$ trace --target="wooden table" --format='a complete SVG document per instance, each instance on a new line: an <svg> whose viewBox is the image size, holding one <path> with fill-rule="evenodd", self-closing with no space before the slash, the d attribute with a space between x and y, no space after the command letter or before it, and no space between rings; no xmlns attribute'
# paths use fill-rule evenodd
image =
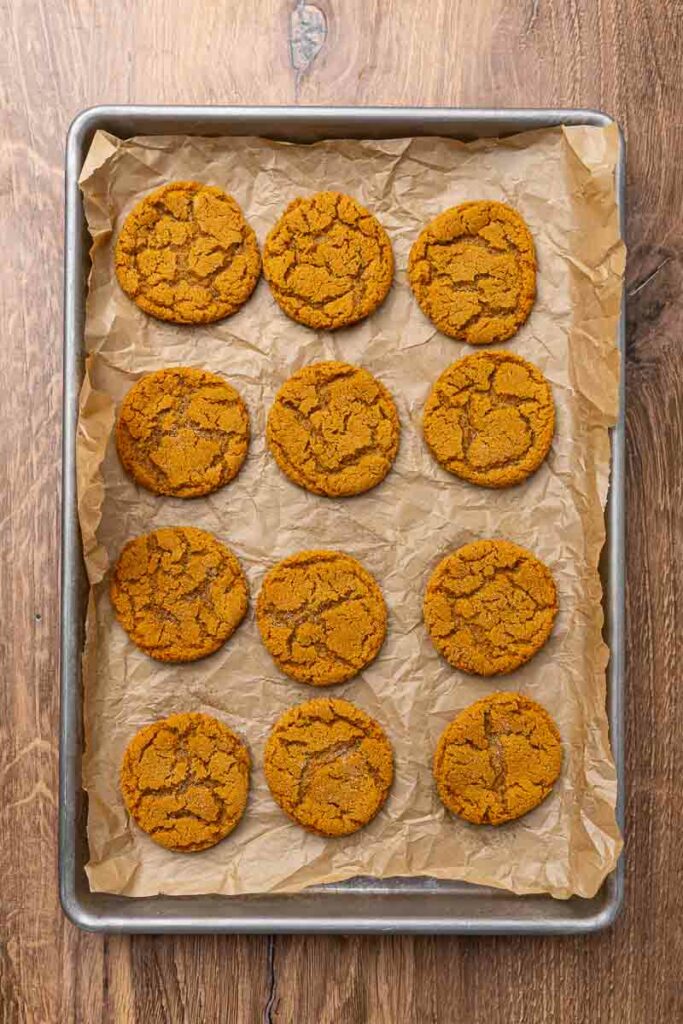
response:
<svg viewBox="0 0 683 1024"><path fill-rule="evenodd" d="M3 1022L148 1024L275 1021L287 1024L392 1024L437 1022L638 1024L683 1019L682 955L683 851L680 783L683 772L683 701L680 684L683 630L677 599L683 600L682 396L683 289L683 5L680 0L473 0L319 0L305 11L296 0L109 0L7 0L2 5L2 243L0 380L4 386L0 443L6 480L0 491L2 654L0 777L0 1004ZM62 159L66 127L78 109L101 102L275 103L598 107L615 115L625 129L628 147L628 476L627 895L622 917L610 932L580 939L100 937L78 932L61 915L57 895L56 857L58 676L58 579L62 243ZM309 32L291 48L292 27L307 16Z"/></svg>

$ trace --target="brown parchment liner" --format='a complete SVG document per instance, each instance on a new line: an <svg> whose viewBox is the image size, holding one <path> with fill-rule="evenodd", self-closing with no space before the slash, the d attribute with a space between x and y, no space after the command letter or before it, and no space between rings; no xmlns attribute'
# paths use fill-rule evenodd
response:
<svg viewBox="0 0 683 1024"><path fill-rule="evenodd" d="M88 358L78 435L79 508L91 594L84 668L86 746L82 773L89 798L90 888L130 895L276 892L363 875L460 879L527 893L592 896L615 865L622 844L615 818L616 783L605 708L606 648L602 640L601 586L596 568L605 533L603 512L610 475L608 429L617 416L619 365L616 337L625 255L619 232L614 180L618 143L616 128L570 127L469 144L439 138L326 142L304 147L251 138L147 137L122 141L98 132L80 177L93 246L85 335ZM291 322L277 307L263 279L243 309L223 322L199 327L173 326L145 316L119 289L113 271L113 245L125 215L145 193L171 180L191 178L221 186L237 197L261 243L288 201L301 194L332 188L348 192L373 210L391 237L397 264L396 280L385 304L366 321L335 333L316 332ZM474 349L437 333L413 300L405 275L409 247L426 221L451 204L481 198L507 201L523 214L535 238L539 265L537 302L526 325L504 347L537 363L552 384L557 410L557 432L550 456L535 476L520 486L498 491L475 487L444 472L431 457L421 435L421 413L429 388L446 366ZM381 722L394 744L397 776L385 808L369 826L349 838L326 839L305 832L287 819L270 798L261 768L266 733L283 710L317 694L280 674L259 641L252 606L264 573L283 556L310 547L341 549L360 559L381 584L389 609L388 637L376 662L354 680L326 692L354 701ZM252 605L246 620L223 649L210 658L187 665L158 664L134 647L115 619L108 596L108 569L127 539L162 525L199 525L230 544L250 579ZM478 537L509 537L536 553L553 569L562 605L551 641L529 664L505 678L481 679L456 672L435 652L422 624L421 601L428 576L445 553ZM193 710L215 713L249 744L254 764L249 805L240 826L222 843L203 853L174 854L154 844L129 821L118 790L118 768L127 742L141 725L170 713ZM265 419L277 388L295 369L322 358L362 364L386 384L396 400L402 424L401 447L393 470L379 487L364 495L337 501L308 494L285 479L264 446ZM240 391L250 410L252 439L247 462L236 480L211 497L189 500L156 497L133 484L118 463L112 432L115 409L132 383L147 371L188 364L224 375ZM547 802L518 822L497 828L471 826L447 814L437 798L431 776L432 751L443 728L465 705L497 689L517 689L540 701L558 721L565 753L562 776Z"/></svg>

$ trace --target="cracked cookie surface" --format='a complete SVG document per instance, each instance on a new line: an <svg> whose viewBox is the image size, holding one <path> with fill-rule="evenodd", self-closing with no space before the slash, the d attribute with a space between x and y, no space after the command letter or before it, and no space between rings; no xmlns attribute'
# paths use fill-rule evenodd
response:
<svg viewBox="0 0 683 1024"><path fill-rule="evenodd" d="M333 497L349 496L367 491L382 481L389 471L398 451L400 436L400 423L394 401L385 386L363 368L331 360L304 367L287 380L278 391L267 421L267 443L280 469L295 483L313 493Z"/></svg>
<svg viewBox="0 0 683 1024"><path fill-rule="evenodd" d="M261 258L255 233L246 221L236 200L221 189L194 181L176 181L159 188L142 199L126 218L115 247L115 270L121 289L145 312L159 319L181 324L196 324L213 322L234 313L250 296L260 276Z"/></svg>
<svg viewBox="0 0 683 1024"><path fill-rule="evenodd" d="M497 539L479 541L463 546L444 558L432 573L426 590L423 609L426 626L435 647L452 666L468 673L486 676L509 673L530 660L549 638L558 610L557 590L550 570L529 551L511 542Z"/></svg>
<svg viewBox="0 0 683 1024"><path fill-rule="evenodd" d="M342 193L326 191L292 201L267 237L264 249L264 273L278 304L287 315L301 324L318 329L335 329L350 325L372 313L386 297L392 282L394 263L389 238L375 217L354 199Z"/></svg>
<svg viewBox="0 0 683 1024"><path fill-rule="evenodd" d="M245 615L248 603L247 583L238 560L229 548L205 531L190 527L166 527L138 537L125 545L113 570L110 586L110 595L118 620L133 642L149 656L161 661L184 662L196 660L214 652L230 637Z"/></svg>
<svg viewBox="0 0 683 1024"><path fill-rule="evenodd" d="M263 643L281 670L294 679L317 686L324 686L350 680L375 659L385 638L387 617L386 606L380 589L374 578L356 559L338 551L310 550L288 557L272 568L265 576L257 602L256 618Z"/></svg>
<svg viewBox="0 0 683 1024"><path fill-rule="evenodd" d="M228 727L213 717L200 713L180 713L143 727L132 739L125 752L120 772L120 785L126 808L139 827L160 845L178 852L199 851L215 845L229 834L239 822L246 806L249 784L250 759L246 747Z"/></svg>
<svg viewBox="0 0 683 1024"><path fill-rule="evenodd" d="M504 341L512 337L526 320L534 304L536 284L536 260L533 239L523 218L511 207L496 201L472 201L450 208L441 213L423 229L411 249L408 267L409 283L422 310L444 334L471 344L485 344Z"/></svg>
<svg viewBox="0 0 683 1024"><path fill-rule="evenodd" d="M433 386L424 408L423 425L425 439L435 458L445 469L461 478L478 485L499 488L518 484L537 470L549 451L555 428L554 404L550 385L537 367L512 353L493 351L472 354L454 363L444 371Z"/></svg>
<svg viewBox="0 0 683 1024"><path fill-rule="evenodd" d="M267 783L276 802L296 822L307 830L329 837L348 835L363 827L375 816L385 801L393 779L393 751L387 736L376 721L354 705L344 700L319 698L290 709L281 716L272 730L265 748L264 767Z"/></svg>
<svg viewBox="0 0 683 1024"><path fill-rule="evenodd" d="M144 376L128 392L121 406L116 428L117 449L123 466L136 482L157 494L189 498L208 494L225 485L236 476L246 456L249 440L249 421L246 406L237 391L221 377L206 371L186 367L164 369Z"/></svg>
<svg viewBox="0 0 683 1024"><path fill-rule="evenodd" d="M500 691L478 701L461 712L447 727L441 736L434 755L433 771L440 799L449 810L471 823L498 825L519 818L540 804L549 794L560 773L562 761L562 749L559 731L553 719L540 704L518 693Z"/></svg>

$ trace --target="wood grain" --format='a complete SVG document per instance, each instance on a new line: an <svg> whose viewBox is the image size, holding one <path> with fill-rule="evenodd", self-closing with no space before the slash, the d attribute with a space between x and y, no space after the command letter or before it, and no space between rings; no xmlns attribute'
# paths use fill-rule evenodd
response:
<svg viewBox="0 0 683 1024"><path fill-rule="evenodd" d="M683 380L678 359L683 332L682 5L679 0L533 0L511 3L456 0L315 0L310 40L292 48L292 13L301 1L133 0L1 0L2 56L0 88L4 141L0 153L3 240L0 447L6 480L0 490L2 654L3 685L0 691L0 869L3 885L0 914L0 1006L2 1022L154 1024L269 1021L290 1024L485 1022L636 1024L683 1019L683 990L680 980L683 858L681 800L683 717L679 680L683 651L681 612ZM626 131L629 157L628 450L627 894L625 911L613 931L583 939L343 938L107 938L81 934L63 919L57 902L56 859L59 445L60 441L62 158L66 127L78 109L100 102L411 104L601 107L617 117Z"/></svg>

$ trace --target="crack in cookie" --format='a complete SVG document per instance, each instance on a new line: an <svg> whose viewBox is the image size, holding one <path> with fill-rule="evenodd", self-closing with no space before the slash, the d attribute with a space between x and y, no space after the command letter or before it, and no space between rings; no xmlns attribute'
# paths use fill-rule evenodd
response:
<svg viewBox="0 0 683 1024"><path fill-rule="evenodd" d="M546 458L552 442L555 426L555 409L550 385L537 367L513 353L492 351L468 356L454 363L443 372L430 391L423 413L423 428L425 439L436 460L447 470L460 478L481 486L500 488L517 484L535 472Z"/></svg>
<svg viewBox="0 0 683 1024"><path fill-rule="evenodd" d="M287 710L276 723L267 741L264 757L264 767L267 783L276 802L293 820L307 830L326 836L350 835L373 819L385 801L393 779L393 751L387 736L376 721L349 702L335 699L317 699Z"/></svg>
<svg viewBox="0 0 683 1024"><path fill-rule="evenodd" d="M511 207L495 201L475 201L461 204L443 211L423 229L411 249L408 267L409 282L421 309L444 334L471 344L485 344L504 341L513 336L528 317L535 299L536 281L536 260L533 239L522 217Z"/></svg>
<svg viewBox="0 0 683 1024"><path fill-rule="evenodd" d="M178 852L198 851L213 846L227 836L237 825L246 807L249 784L250 759L246 747L228 727L210 716L199 713L181 713L143 727L131 740L125 752L120 773L120 785L126 808L139 827L160 845Z"/></svg>
<svg viewBox="0 0 683 1024"><path fill-rule="evenodd" d="M229 483L238 473L246 457L249 441L249 420L246 407L237 391L221 377L206 371L185 367L163 369L144 376L128 392L121 406L116 428L116 445L122 464L136 482L157 494L188 498L206 495Z"/></svg>
<svg viewBox="0 0 683 1024"><path fill-rule="evenodd" d="M118 280L124 292L145 312L159 319L181 324L209 323L235 313L251 295L261 272L261 258L255 234L234 198L219 188L192 181L176 181L156 190L141 200L126 218L115 247L115 267Z"/></svg>
<svg viewBox="0 0 683 1024"><path fill-rule="evenodd" d="M268 417L266 437L269 447L280 469L295 483L313 493L333 497L349 496L367 491L382 481L391 468L399 447L400 423L394 401L384 385L363 368L331 360L304 367L287 380L278 392Z"/></svg>
<svg viewBox="0 0 683 1024"><path fill-rule="evenodd" d="M557 590L550 570L531 553L515 544L502 540L482 540L461 547L442 560L431 575L425 595L423 610L425 623L433 644L452 666L468 673L487 676L512 672L531 659L550 637L558 609Z"/></svg>
<svg viewBox="0 0 683 1024"><path fill-rule="evenodd" d="M334 329L350 325L372 313L386 297L393 277L393 254L388 236L375 217L351 197L329 190L293 200L267 237L264 249L264 273L277 302L284 312L297 322L316 329Z"/></svg>
<svg viewBox="0 0 683 1024"><path fill-rule="evenodd" d="M440 799L448 809L471 823L498 825L519 818L537 806L547 797L560 774L562 759L560 734L553 719L541 705L518 693L500 691L474 703L457 715L441 735L433 758L433 771Z"/></svg>
<svg viewBox="0 0 683 1024"><path fill-rule="evenodd" d="M124 547L114 568L110 585L110 595L118 620L133 642L150 657L160 661L181 662L193 661L213 653L230 637L245 615L248 603L247 583L239 563L232 551L207 532L191 527L167 527L136 538Z"/></svg>
<svg viewBox="0 0 683 1024"><path fill-rule="evenodd" d="M346 681L354 677L375 659L385 638L387 617L386 607L380 588L370 573L355 559L341 552L320 550L302 552L285 559L269 571L264 579L256 607L256 619L263 643L281 670L291 678L316 686L325 686Z"/></svg>

